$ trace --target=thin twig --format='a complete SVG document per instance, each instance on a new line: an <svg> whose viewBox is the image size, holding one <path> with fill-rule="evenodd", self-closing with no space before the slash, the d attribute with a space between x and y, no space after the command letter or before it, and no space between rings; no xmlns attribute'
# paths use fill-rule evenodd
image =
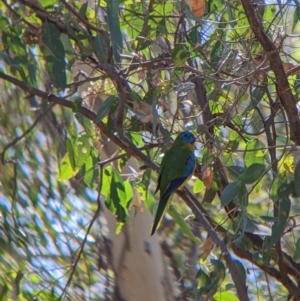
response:
<svg viewBox="0 0 300 301"><path fill-rule="evenodd" d="M66 294L67 290L70 285L77 266L83 252L87 239L88 236L94 223L99 215L101 211L101 194L102 186L103 170L103 166L101 165L99 166L100 170L100 175L98 192L97 201L97 208L95 213L89 225L84 238L80 246L79 252L74 263L72 267L71 273L65 286L61 294L57 300L61 300L64 295Z"/></svg>

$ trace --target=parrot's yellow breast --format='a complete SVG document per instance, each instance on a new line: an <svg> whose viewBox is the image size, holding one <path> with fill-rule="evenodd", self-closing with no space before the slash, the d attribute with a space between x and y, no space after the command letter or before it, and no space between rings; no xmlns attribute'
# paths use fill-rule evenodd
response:
<svg viewBox="0 0 300 301"><path fill-rule="evenodd" d="M195 149L193 144L187 144L183 146L185 148L192 152L194 152Z"/></svg>

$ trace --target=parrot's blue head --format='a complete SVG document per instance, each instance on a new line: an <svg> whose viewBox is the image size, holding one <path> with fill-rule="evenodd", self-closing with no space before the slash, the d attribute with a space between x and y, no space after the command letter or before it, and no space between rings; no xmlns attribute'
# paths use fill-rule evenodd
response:
<svg viewBox="0 0 300 301"><path fill-rule="evenodd" d="M181 132L183 133L179 134L174 143L175 144L194 144L195 140L195 137L191 132L187 131L185 132Z"/></svg>

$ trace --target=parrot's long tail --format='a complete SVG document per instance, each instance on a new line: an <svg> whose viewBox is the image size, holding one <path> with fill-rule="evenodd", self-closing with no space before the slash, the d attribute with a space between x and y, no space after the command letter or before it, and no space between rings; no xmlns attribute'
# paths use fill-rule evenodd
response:
<svg viewBox="0 0 300 301"><path fill-rule="evenodd" d="M167 208L169 198L171 197L169 195L168 197L160 200L158 206L155 216L154 221L151 232L151 236L153 235L160 224L163 217Z"/></svg>

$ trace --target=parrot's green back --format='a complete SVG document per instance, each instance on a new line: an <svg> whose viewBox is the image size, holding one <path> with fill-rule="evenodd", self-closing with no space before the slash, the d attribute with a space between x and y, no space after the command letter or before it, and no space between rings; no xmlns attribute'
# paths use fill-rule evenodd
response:
<svg viewBox="0 0 300 301"><path fill-rule="evenodd" d="M159 225L163 217L166 210L171 199L171 195L178 189L182 188L192 175L195 167L194 144L195 139L193 134L189 132L184 132L179 135L176 139L172 147L168 150L163 158L161 165L160 170L157 187L155 192L160 191L160 198L159 203L154 220L153 226L151 232L152 236Z"/></svg>

